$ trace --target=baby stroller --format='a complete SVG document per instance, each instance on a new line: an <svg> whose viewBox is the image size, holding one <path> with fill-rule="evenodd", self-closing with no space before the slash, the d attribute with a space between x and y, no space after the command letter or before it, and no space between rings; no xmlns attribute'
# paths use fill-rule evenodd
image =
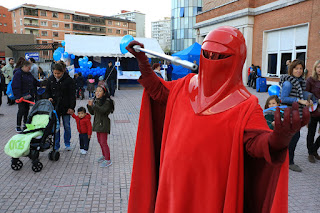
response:
<svg viewBox="0 0 320 213"><path fill-rule="evenodd" d="M12 157L11 164L11 168L14 170L19 170L22 168L23 164L19 157L29 157L32 161L32 170L35 172L39 172L43 169L43 164L39 160L39 156L40 152L44 152L52 147L52 151L49 152L48 156L50 161L59 161L60 153L54 149L55 137L56 130L59 125L58 122L56 113L53 106L49 100L43 99L35 103L28 116L26 125L27 129L17 135L13 136L7 144L5 148L5 153Z"/></svg>

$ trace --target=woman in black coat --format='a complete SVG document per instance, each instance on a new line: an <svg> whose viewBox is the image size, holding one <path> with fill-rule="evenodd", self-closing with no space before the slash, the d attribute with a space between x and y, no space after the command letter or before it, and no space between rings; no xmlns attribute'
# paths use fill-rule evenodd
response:
<svg viewBox="0 0 320 213"><path fill-rule="evenodd" d="M53 66L53 75L49 76L48 82L45 93L45 97L49 99L52 102L59 117L63 117L62 118L64 129L64 141L67 151L71 150L70 142L71 136L70 117L74 112L75 106L76 104L75 85L74 81L69 75L66 71L66 66L64 62L60 61ZM55 149L59 151L60 145L60 131L58 131L56 135L55 145Z"/></svg>

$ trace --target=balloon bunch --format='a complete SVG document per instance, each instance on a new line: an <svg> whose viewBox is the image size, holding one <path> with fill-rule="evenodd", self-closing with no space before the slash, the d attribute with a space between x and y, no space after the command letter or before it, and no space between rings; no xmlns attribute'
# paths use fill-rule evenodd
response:
<svg viewBox="0 0 320 213"><path fill-rule="evenodd" d="M91 61L87 61L89 60L87 56L82 57L84 58L79 58L78 62L81 69L82 68L90 68L92 67L92 63Z"/></svg>
<svg viewBox="0 0 320 213"><path fill-rule="evenodd" d="M102 68L99 67L95 68L75 68L75 73L77 73L81 72L84 77L89 77L87 76L91 74L93 77L98 76L104 76L106 71L106 68Z"/></svg>
<svg viewBox="0 0 320 213"><path fill-rule="evenodd" d="M75 59L75 55L71 54L70 56L67 51L66 53L64 48L65 44L65 41L62 41L61 43L63 47L59 47L54 51L53 56L54 61L65 60L69 58L70 57L71 59Z"/></svg>

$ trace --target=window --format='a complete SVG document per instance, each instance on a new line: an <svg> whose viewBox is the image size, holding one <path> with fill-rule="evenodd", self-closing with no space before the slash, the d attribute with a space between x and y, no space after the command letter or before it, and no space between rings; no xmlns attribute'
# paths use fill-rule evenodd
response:
<svg viewBox="0 0 320 213"><path fill-rule="evenodd" d="M127 31L125 29L123 32L124 35L127 35Z"/></svg>
<svg viewBox="0 0 320 213"><path fill-rule="evenodd" d="M15 11L13 11L13 17L15 17ZM0 16L1 16L1 15L0 14Z"/></svg>
<svg viewBox="0 0 320 213"><path fill-rule="evenodd" d="M58 28L59 27L59 23L55 22L53 22L52 25L52 27Z"/></svg>
<svg viewBox="0 0 320 213"><path fill-rule="evenodd" d="M4 15L3 13L3 17L6 17L5 13Z"/></svg>
<svg viewBox="0 0 320 213"><path fill-rule="evenodd" d="M56 12L52 12L52 17L54 18L58 18L58 13Z"/></svg>
<svg viewBox="0 0 320 213"><path fill-rule="evenodd" d="M123 23L123 26L126 27L128 26L128 23Z"/></svg>
<svg viewBox="0 0 320 213"><path fill-rule="evenodd" d="M112 29L108 29L108 33L112 33Z"/></svg>
<svg viewBox="0 0 320 213"><path fill-rule="evenodd" d="M184 7L180 8L180 17L184 17L184 8L182 8Z"/></svg>
<svg viewBox="0 0 320 213"><path fill-rule="evenodd" d="M6 22L5 24L4 22L4 26L7 26Z"/></svg>
<svg viewBox="0 0 320 213"><path fill-rule="evenodd" d="M1 18L1 13L0 16Z"/></svg>
<svg viewBox="0 0 320 213"><path fill-rule="evenodd" d="M19 10L19 14L21 17L22 13L22 9Z"/></svg>
<svg viewBox="0 0 320 213"><path fill-rule="evenodd" d="M120 30L116 30L116 34L120 34L122 32Z"/></svg>
<svg viewBox="0 0 320 213"><path fill-rule="evenodd" d="M70 29L70 24L65 24L65 28Z"/></svg>
<svg viewBox="0 0 320 213"><path fill-rule="evenodd" d="M18 33L16 32L18 31L14 30L14 34Z"/></svg>
<svg viewBox="0 0 320 213"><path fill-rule="evenodd" d="M58 37L58 35L59 37L58 32L53 32L53 37Z"/></svg>
<svg viewBox="0 0 320 213"><path fill-rule="evenodd" d="M108 25L112 25L112 21L108 21Z"/></svg>
<svg viewBox="0 0 320 213"><path fill-rule="evenodd" d="M120 26L120 22L116 22L116 25L119 26Z"/></svg>
<svg viewBox="0 0 320 213"><path fill-rule="evenodd" d="M43 36L48 36L48 35L47 31L42 31L41 34Z"/></svg>
<svg viewBox="0 0 320 213"><path fill-rule="evenodd" d="M288 72L287 68L286 61L289 60L291 61L292 55L292 53L282 53L281 56L280 74L287 74L287 70Z"/></svg>
<svg viewBox="0 0 320 213"><path fill-rule="evenodd" d="M42 11L41 9L40 14L42 16L47 16L47 12L46 11Z"/></svg>
<svg viewBox="0 0 320 213"><path fill-rule="evenodd" d="M0 21L0 26L2 26L2 23Z"/></svg>
<svg viewBox="0 0 320 213"><path fill-rule="evenodd" d="M48 26L48 25L47 21L41 21L41 26Z"/></svg>
<svg viewBox="0 0 320 213"><path fill-rule="evenodd" d="M276 76L277 66L277 55L276 53L274 54L268 54L268 73L271 75L269 76L273 76L276 77L277 75Z"/></svg>
<svg viewBox="0 0 320 213"><path fill-rule="evenodd" d="M22 19L20 19L20 25L22 25Z"/></svg>
<svg viewBox="0 0 320 213"><path fill-rule="evenodd" d="M23 34L23 29L20 29L20 33ZM34 34L32 33L31 32L30 30L30 33L31 34Z"/></svg>
<svg viewBox="0 0 320 213"><path fill-rule="evenodd" d="M14 27L16 27L16 21L14 19Z"/></svg>
<svg viewBox="0 0 320 213"><path fill-rule="evenodd" d="M64 14L64 19L70 19L70 15L68 14Z"/></svg>

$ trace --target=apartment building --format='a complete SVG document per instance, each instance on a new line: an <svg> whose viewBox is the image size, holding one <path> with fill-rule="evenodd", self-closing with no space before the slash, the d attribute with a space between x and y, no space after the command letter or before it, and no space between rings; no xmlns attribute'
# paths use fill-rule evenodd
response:
<svg viewBox="0 0 320 213"><path fill-rule="evenodd" d="M145 37L145 14L142 13L138 11L132 11L134 12L123 10L121 10L121 13L116 15L111 16L124 19L129 20L136 23L136 37Z"/></svg>
<svg viewBox="0 0 320 213"><path fill-rule="evenodd" d="M129 20L98 15L56 8L45 6L29 4L24 4L9 10L12 14L12 19L13 33L22 34L34 34L36 37L37 43L44 43L61 42L64 38L64 34L87 35L114 36L123 36L129 34L135 36L136 34L136 24Z"/></svg>
<svg viewBox="0 0 320 213"><path fill-rule="evenodd" d="M246 84L247 80L247 69L251 64L260 65L262 69L262 76L267 77L268 84L276 84L279 80L281 75L286 73L286 61L289 60L299 59L305 61L310 76L313 65L320 57L320 53L318 49L320 45L320 19L319 10L320 0L265 0L261 1L249 0L203 0L203 12L197 15L195 28L197 31L197 41L201 43L206 35L212 30L225 25L236 27L242 32L246 40L247 48L247 60L243 70L243 79Z"/></svg>
<svg viewBox="0 0 320 213"><path fill-rule="evenodd" d="M14 32L12 30L12 23L11 12L8 11L8 8L6 8L2 6L0 6L0 33L10 33Z"/></svg>
<svg viewBox="0 0 320 213"><path fill-rule="evenodd" d="M157 40L159 43L164 52L170 52L171 46L171 18L167 17L166 16L163 20L155 21L156 22L151 22L151 37L157 39Z"/></svg>

